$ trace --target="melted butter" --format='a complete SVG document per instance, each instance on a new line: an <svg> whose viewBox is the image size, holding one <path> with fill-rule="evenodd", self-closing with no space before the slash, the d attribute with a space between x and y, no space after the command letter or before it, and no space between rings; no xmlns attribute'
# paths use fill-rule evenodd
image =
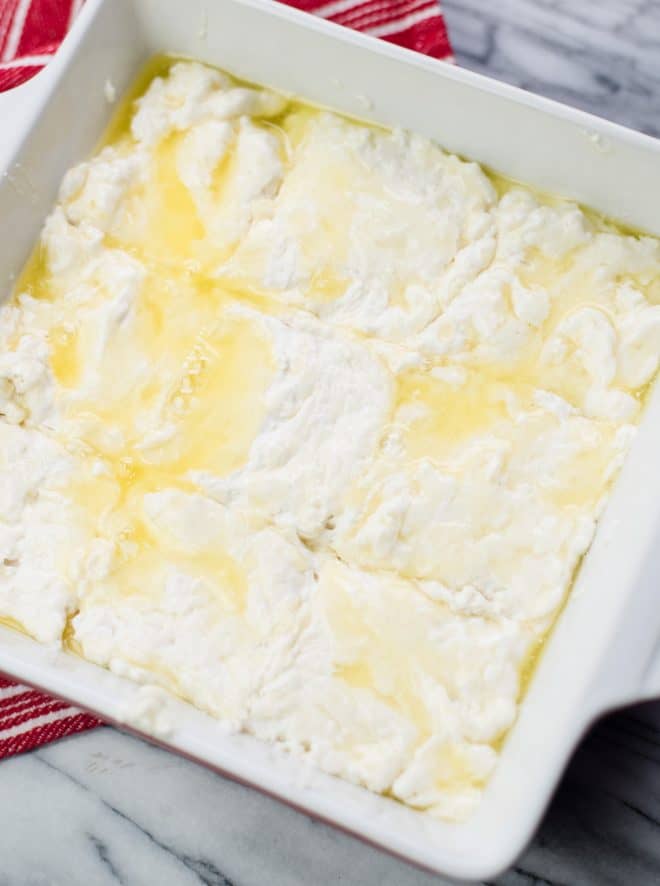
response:
<svg viewBox="0 0 660 886"><path fill-rule="evenodd" d="M228 325L199 336L185 363L179 383L170 393L165 412L168 420L181 429L181 433L159 448L158 461L180 474L193 470L210 470L217 475L225 475L239 468L244 462L250 445L264 416L263 395L272 375L272 366L267 342L249 320L237 319Z"/></svg>
<svg viewBox="0 0 660 886"><path fill-rule="evenodd" d="M60 388L75 395L61 401L78 447L90 457L86 469L73 479L66 492L105 537L115 540L120 562L110 581L114 594L132 594L149 586L149 577L165 561L193 576L214 583L226 611L241 611L247 590L245 574L224 549L222 539L208 549L182 551L147 525L144 512L145 495L171 488L194 491L189 472L200 469L221 477L243 466L265 414L264 395L274 370L270 344L262 327L250 317L226 310L238 302L271 314L279 310L266 293L242 288L240 283L215 279L213 266L223 251L209 242L193 198L177 174L177 156L184 136L176 133L157 145L147 180L132 188L126 199L125 226L106 236L106 246L126 251L140 261L147 272L126 318L108 338L98 320L112 294L90 281L92 295L71 324L62 306L63 320L54 322L48 334L52 370ZM36 248L15 290L51 302L56 319L62 294L53 290L43 248ZM156 61L117 113L104 142L130 146L130 124L135 101L155 76L165 73L173 59ZM213 175L213 194L218 200L230 186L235 164L231 155L222 159ZM162 439L152 433L165 429Z"/></svg>
<svg viewBox="0 0 660 886"><path fill-rule="evenodd" d="M554 289L555 300L551 320L558 320L566 308L591 301L594 292L592 279L582 273L581 279L573 273L570 281L566 281L566 275L571 273L573 263L580 251L579 247L558 259L544 256L534 247L528 253L526 260L527 267L521 276L521 281L526 285L536 285L548 289ZM557 207L573 202L570 198L549 193L487 168L483 170L500 198L511 191L521 189L530 194L542 205ZM609 218L588 206L577 203L590 229L595 232L613 234L638 239L649 236L654 237L643 230ZM660 304L660 269L649 275L631 275L630 278L651 304Z"/></svg>
<svg viewBox="0 0 660 886"><path fill-rule="evenodd" d="M157 418L172 430L171 437L141 449L136 436L142 398L138 396L124 403L79 403L70 411L72 420L82 419L78 435L101 460L102 473L76 478L68 492L108 536L120 536L141 550L153 547L153 539L144 531L143 502L147 494L170 488L194 490L189 477L191 470L206 470L223 477L244 463L264 415L263 395L273 372L268 344L248 319L239 316L199 334L187 354L173 383L164 392L149 378L146 387L156 388L156 400L164 404ZM109 429L118 430L120 442L115 449L104 444ZM211 563L206 554L204 562Z"/></svg>
<svg viewBox="0 0 660 886"><path fill-rule="evenodd" d="M344 295L348 287L349 283L348 278L337 275L327 268L322 271L313 274L308 287L307 293L314 303L322 305L335 301Z"/></svg>
<svg viewBox="0 0 660 886"><path fill-rule="evenodd" d="M342 155L338 157L329 154L313 140L309 144L307 125L313 118L309 115L301 115L294 112L283 120L282 128L298 151L295 165L290 169L279 194L279 200L291 208L291 224L299 244L302 260L312 270L310 284L305 293L307 298L322 304L333 300L343 294L349 282L344 272L347 266L350 243L350 223L355 211L356 192L364 186L365 171L355 158ZM309 214L309 186L314 181L314 214ZM319 150L322 154L323 164L319 158ZM320 168L323 172L319 178Z"/></svg>
<svg viewBox="0 0 660 886"><path fill-rule="evenodd" d="M152 182L145 199L147 216L144 242L156 257L171 264L183 261L192 254L196 242L201 240L205 235L205 229L200 219L192 196L179 177L177 169L177 153L181 139L181 135L170 135L158 146L154 157Z"/></svg>
<svg viewBox="0 0 660 886"><path fill-rule="evenodd" d="M48 337L50 348L50 363L56 380L62 387L69 388L74 387L80 379L81 367L81 362L78 350L78 339L74 328L69 324L61 324L50 330Z"/></svg>
<svg viewBox="0 0 660 886"><path fill-rule="evenodd" d="M17 279L14 290L14 298L24 293L35 299L51 299L50 280L46 251L39 241L30 255Z"/></svg>
<svg viewBox="0 0 660 886"><path fill-rule="evenodd" d="M464 440L488 430L507 415L505 395L511 391L497 375L480 372L471 372L464 384L455 385L424 372L412 371L403 374L397 378L396 412L405 428L404 441L410 458L415 459L424 457L439 458ZM408 410L418 413L410 420L404 416Z"/></svg>
<svg viewBox="0 0 660 886"><path fill-rule="evenodd" d="M156 389L157 399L165 402L162 419L174 427L172 438L142 451L134 441L141 397L111 406L84 404L87 426L80 436L100 457L105 473L76 478L67 493L85 511L104 537L115 539L121 563L114 571L104 592L116 597L145 591L150 585L160 586L157 580L159 566L165 561L170 567L214 586L217 602L224 612L240 612L244 608L248 582L242 569L225 550L222 538L208 548L183 551L148 525L144 513L145 495L171 488L194 492L189 476L192 470L206 470L221 476L241 466L264 415L263 395L272 372L270 350L261 333L245 318L232 319L198 335L181 366L177 381L166 391ZM114 452L102 447L98 435L110 428L119 429L125 442Z"/></svg>
<svg viewBox="0 0 660 886"><path fill-rule="evenodd" d="M523 701L530 687L546 646L547 640L554 629L565 608L570 597L571 590L576 580L586 553L578 559L574 567L570 580L567 585L562 601L553 615L551 624L543 634L537 637L532 643L523 660L519 675L519 681L518 704ZM495 749L500 750L508 735L506 731L494 744Z"/></svg>
<svg viewBox="0 0 660 886"><path fill-rule="evenodd" d="M332 629L339 643L348 645L351 650L348 660L339 662L335 669L335 675L353 689L368 689L383 703L405 716L415 725L420 741L431 734L431 724L427 710L417 686L420 669L434 664L423 660L423 648L418 647L413 651L406 641L409 637L402 628L402 622L394 618L390 630L385 631L380 623L377 629L370 621L368 612L362 611L339 581L334 581L327 593L327 611ZM404 624L410 620L401 612Z"/></svg>
<svg viewBox="0 0 660 886"><path fill-rule="evenodd" d="M113 573L106 586L96 591L97 597L107 595L114 600L118 595L147 598L156 591L160 592L165 562L167 571L176 570L205 584L212 589L213 596L222 611L228 613L241 613L245 608L248 586L245 574L241 566L227 552L220 539L214 546L185 551L169 546L165 557L161 538L144 525L127 530L122 542L121 554L123 561Z"/></svg>
<svg viewBox="0 0 660 886"><path fill-rule="evenodd" d="M12 617L0 615L0 625L1 625L21 633L31 638L32 636L22 623Z"/></svg>
<svg viewBox="0 0 660 886"><path fill-rule="evenodd" d="M611 444L615 433L615 429L607 430L605 439L596 447L588 451L583 451L573 456L562 468L554 480L556 485L554 489L546 492L547 497L559 508L576 508L582 510L593 510L610 486L609 470L612 458Z"/></svg>
<svg viewBox="0 0 660 886"><path fill-rule="evenodd" d="M205 243L206 231L191 193L181 180L177 167L177 158L184 136L174 132L161 141L153 151L147 180L131 187L124 199L124 211L119 214L120 221L106 237L106 245L120 248L159 271L165 270L176 277L184 272L203 265L205 259L212 260Z"/></svg>
<svg viewBox="0 0 660 886"><path fill-rule="evenodd" d="M610 317L607 307L598 300L599 285L596 278L596 268L586 269L581 265L581 249L578 247L560 258L553 258L543 254L534 246L527 254L518 275L521 283L528 289L545 291L549 298L549 315L540 327L545 339L569 316L584 307L594 308Z"/></svg>
<svg viewBox="0 0 660 886"><path fill-rule="evenodd" d="M455 679L461 680L460 663L452 660L434 641L429 622L429 613L444 610L443 604L431 604L409 585L383 589L382 599L375 601L361 594L347 584L343 575L330 566L321 576L321 595L337 648L336 675L354 689L368 689L385 704L402 714L414 724L420 743L431 734L434 727L424 699L424 681L428 679L442 683L450 691Z"/></svg>
<svg viewBox="0 0 660 886"><path fill-rule="evenodd" d="M463 789L467 786L480 787L484 784L484 779L476 776L470 763L469 752L464 745L450 742L444 745L436 761L434 784L439 790L450 790Z"/></svg>
<svg viewBox="0 0 660 886"><path fill-rule="evenodd" d="M67 650L77 655L82 656L82 649L75 635L75 628L73 622L79 610L76 611L67 615L64 629L62 635L62 645L63 649Z"/></svg>
<svg viewBox="0 0 660 886"><path fill-rule="evenodd" d="M91 376L89 395L86 385L79 386L75 399L67 401L64 414L77 424L77 435L101 455L114 461L118 477L126 471L120 465L141 464L168 469L172 475L203 468L224 474L241 466L264 415L263 395L274 370L269 343L259 325L250 317L226 311L235 299L217 284L183 273L174 278L150 272L139 292L131 320L126 320L100 348L92 320L86 324L82 318L74 328L68 324L56 324L50 332L51 364L58 382L65 388L74 387L87 371ZM145 445L145 437L165 424L172 429L171 439L154 446Z"/></svg>
<svg viewBox="0 0 660 886"><path fill-rule="evenodd" d="M453 384L421 371L406 372L398 378L395 419L403 428L403 438L408 458L414 460L425 458L440 461L462 442L479 435L500 433L500 429L531 453L537 434L543 433L544 425L553 418L538 419L526 425L510 426L509 403L514 402L516 408L533 409L532 394L539 385L539 369L533 364L527 372L504 373L499 367L487 367L469 372L464 384ZM564 460L560 468L543 489L545 498L559 508L594 509L608 487L616 427L601 421L598 425L599 443ZM570 399L580 381L579 373L569 385L547 385ZM368 503L368 512L373 512L380 502Z"/></svg>
<svg viewBox="0 0 660 886"><path fill-rule="evenodd" d="M405 247L405 241L401 234L390 228L401 228L401 216L413 212L405 202L399 200L390 216L385 211L390 204L383 200L382 182L348 143L340 150L329 151L323 136L323 127L315 126L320 111L291 100L286 109L277 119L277 127L284 135L288 158L295 154L295 164L290 164L277 198L295 240L301 266L308 271L308 279L303 288L304 302L313 308L333 302L344 295L351 282L350 262L357 259L352 253L352 232L355 220L359 216L373 238L373 246L381 251L383 261L377 262L379 273L387 263L387 252ZM247 275L263 276L264 257L248 247L238 249L237 261ZM403 304L403 287L392 285L394 301ZM310 200L310 184L313 183L313 199ZM397 199L392 195L388 195L391 202Z"/></svg>
<svg viewBox="0 0 660 886"><path fill-rule="evenodd" d="M126 137L131 128L131 123L136 107L136 101L146 92L152 81L159 77L166 77L173 65L181 59L169 54L157 54L152 57L141 67L116 105L110 120L96 148L96 152L106 145L117 143Z"/></svg>

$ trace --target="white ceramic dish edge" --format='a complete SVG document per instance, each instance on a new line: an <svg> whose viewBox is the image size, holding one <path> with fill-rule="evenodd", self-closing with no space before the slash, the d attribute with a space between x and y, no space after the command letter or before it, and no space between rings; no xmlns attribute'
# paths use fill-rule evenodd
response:
<svg viewBox="0 0 660 886"><path fill-rule="evenodd" d="M283 88L345 112L421 131L446 146L540 187L575 197L628 223L660 233L660 212L647 195L660 192L660 142L594 117L298 13L286 7L254 0L190 0L184 6L172 0L89 0L50 67L27 84L0 98L0 217L12 219L11 232L0 244L0 279L6 292L21 266L54 199L62 172L92 149L110 115L102 87L108 78L121 92L150 53L172 51L210 61L249 79ZM389 800L300 766L300 762L246 736L230 736L213 720L179 701L167 702L167 714L178 726L171 734L155 736L163 744L281 798L401 856L442 874L471 879L490 877L510 863L530 837L578 737L595 716L610 707L660 694L660 609L655 602L660 566L656 540L660 532L660 475L655 466L660 444L660 393L654 391L639 434L570 599L551 638L478 813L464 825L444 825ZM155 719L139 715L145 697L136 686L70 655L50 650L9 629L0 629L0 669L154 738Z"/></svg>

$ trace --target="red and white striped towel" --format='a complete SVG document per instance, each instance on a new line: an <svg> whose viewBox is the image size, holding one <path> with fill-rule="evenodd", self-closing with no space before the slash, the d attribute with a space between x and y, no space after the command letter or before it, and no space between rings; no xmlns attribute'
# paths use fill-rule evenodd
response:
<svg viewBox="0 0 660 886"><path fill-rule="evenodd" d="M445 26L437 0L332 0L326 3L315 0L285 0L291 5L346 26L441 59L451 60L451 50ZM44 67L56 50L85 0L0 0L0 93L27 80ZM23 752L65 736L101 725L100 721L65 702L56 700L38 691L15 683L0 674L0 758Z"/></svg>
<svg viewBox="0 0 660 886"><path fill-rule="evenodd" d="M38 691L13 682L0 674L0 758L23 752L71 734L101 725L100 721L63 701L56 700Z"/></svg>
<svg viewBox="0 0 660 886"><path fill-rule="evenodd" d="M440 59L451 60L451 48L438 0L332 0L326 3L315 0L283 0L290 5L348 27ZM27 80L42 69L56 50L83 4L84 0L0 0L0 92L11 88Z"/></svg>

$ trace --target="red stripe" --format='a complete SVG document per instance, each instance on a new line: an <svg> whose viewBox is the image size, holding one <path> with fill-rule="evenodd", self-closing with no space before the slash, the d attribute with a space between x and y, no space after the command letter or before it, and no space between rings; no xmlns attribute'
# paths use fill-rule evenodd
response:
<svg viewBox="0 0 660 886"><path fill-rule="evenodd" d="M11 28L11 24L18 0L0 0L0 57L2 54Z"/></svg>
<svg viewBox="0 0 660 886"><path fill-rule="evenodd" d="M28 711L20 713L2 720L1 729L3 731L22 725L30 721L47 714L55 713L66 708L70 707L68 703L55 699L44 697L44 702Z"/></svg>
<svg viewBox="0 0 660 886"><path fill-rule="evenodd" d="M9 709L18 705L24 705L28 703L33 704L37 703L42 698L47 698L41 692L25 687L19 686L15 684L19 688L23 690L22 692L0 699L0 715L4 716L8 713Z"/></svg>
<svg viewBox="0 0 660 886"><path fill-rule="evenodd" d="M331 20L357 30L364 30L401 19L405 16L423 9L433 10L437 8L436 0L406 0L396 4L396 9L392 9L392 3L378 4L381 8L353 9L345 13L341 13L336 16L331 17ZM375 7L375 4L369 6Z"/></svg>
<svg viewBox="0 0 660 886"><path fill-rule="evenodd" d="M26 690L28 691L7 698L0 701L0 732L5 727L4 725L7 719L16 715L21 712L30 712L32 715L32 709L50 702L52 698L35 690Z"/></svg>
<svg viewBox="0 0 660 886"><path fill-rule="evenodd" d="M24 82L30 79L40 71L43 66L27 65L4 70L0 70L0 92L5 91L19 85Z"/></svg>
<svg viewBox="0 0 660 886"><path fill-rule="evenodd" d="M403 19L407 16L419 12L428 12L430 16L435 16L436 4L435 0L415 0L417 1L408 3L395 15L390 15L387 13L371 13L351 27L354 27L356 31L365 31L369 34L373 28L379 28L385 25L396 28L397 22L403 23Z"/></svg>
<svg viewBox="0 0 660 886"><path fill-rule="evenodd" d="M16 57L40 53L46 51L45 47L59 44L66 34L68 26L72 0L32 0L25 22L23 30L18 46Z"/></svg>
<svg viewBox="0 0 660 886"><path fill-rule="evenodd" d="M25 752L39 746L78 732L98 727L103 724L91 715L81 712L49 723L8 739L0 740L0 759L16 754Z"/></svg>
<svg viewBox="0 0 660 886"><path fill-rule="evenodd" d="M428 19L400 32L383 37L383 39L394 44L409 48L438 59L446 59L452 52L444 20L439 16Z"/></svg>
<svg viewBox="0 0 660 886"><path fill-rule="evenodd" d="M323 6L327 5L328 0L280 0L285 4L307 12L313 12Z"/></svg>

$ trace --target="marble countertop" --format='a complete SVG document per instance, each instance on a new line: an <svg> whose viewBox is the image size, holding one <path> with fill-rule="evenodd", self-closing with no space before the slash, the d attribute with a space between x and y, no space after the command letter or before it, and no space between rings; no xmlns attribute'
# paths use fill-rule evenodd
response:
<svg viewBox="0 0 660 886"><path fill-rule="evenodd" d="M0 763L0 886L295 886L441 886L444 882L189 762L106 727ZM445 0L444 7L458 63L660 136L660 0ZM626 884L645 886L660 883L660 702L613 715L596 726L578 749L533 843L514 868L496 880L497 886L600 886Z"/></svg>

